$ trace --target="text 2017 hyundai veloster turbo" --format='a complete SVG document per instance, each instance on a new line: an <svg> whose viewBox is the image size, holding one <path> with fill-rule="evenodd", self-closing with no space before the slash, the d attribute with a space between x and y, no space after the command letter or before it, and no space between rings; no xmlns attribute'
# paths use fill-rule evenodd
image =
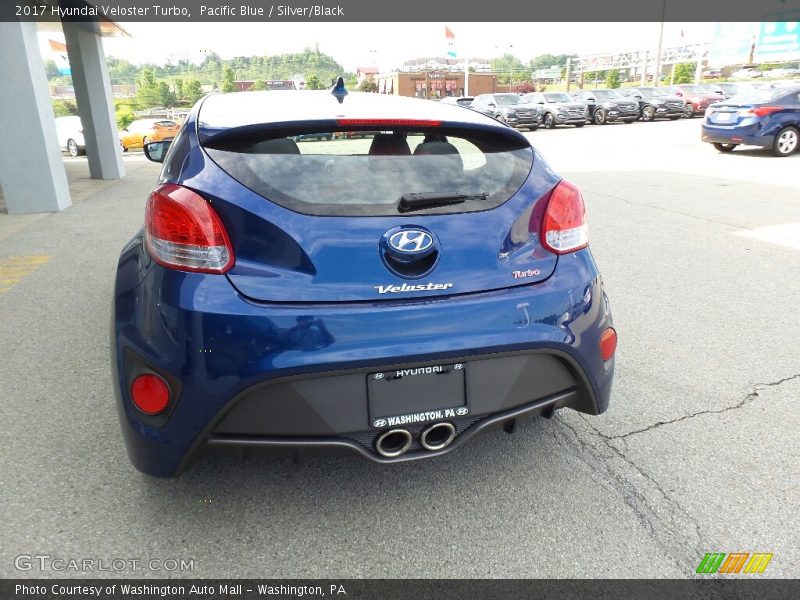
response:
<svg viewBox="0 0 800 600"><path fill-rule="evenodd" d="M207 446L276 446L348 449L377 462L392 462L436 456L456 448L481 430L567 406L590 415L605 412L610 398L616 337L602 281L590 251L581 193L551 170L524 135L481 114L426 100L335 91L270 91L211 95L198 102L166 154L160 179L147 202L144 228L123 248L117 272L112 332L112 353L122 428L131 460L141 472L164 477L179 473ZM168 142L148 146L149 156L158 161ZM365 138L347 133L369 131Z"/></svg>

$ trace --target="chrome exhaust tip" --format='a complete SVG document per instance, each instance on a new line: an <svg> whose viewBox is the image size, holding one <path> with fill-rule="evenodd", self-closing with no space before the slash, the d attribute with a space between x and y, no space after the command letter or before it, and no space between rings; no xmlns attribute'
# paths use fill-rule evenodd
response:
<svg viewBox="0 0 800 600"><path fill-rule="evenodd" d="M375 442L376 451L382 456L389 458L400 456L408 450L412 443L413 439L411 432L405 429L392 429L380 435Z"/></svg>
<svg viewBox="0 0 800 600"><path fill-rule="evenodd" d="M450 445L455 438L456 434L455 426L448 422L441 422L433 425L422 431L420 435L420 442L423 448L431 451L440 450Z"/></svg>

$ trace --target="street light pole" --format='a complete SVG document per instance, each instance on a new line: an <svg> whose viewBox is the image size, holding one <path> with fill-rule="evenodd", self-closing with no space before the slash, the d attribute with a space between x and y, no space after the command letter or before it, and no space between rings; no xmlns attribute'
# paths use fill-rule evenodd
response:
<svg viewBox="0 0 800 600"><path fill-rule="evenodd" d="M656 57L654 79L654 86L658 86L660 82L661 60L664 24L666 8L666 0L662 0L662 10Z"/></svg>

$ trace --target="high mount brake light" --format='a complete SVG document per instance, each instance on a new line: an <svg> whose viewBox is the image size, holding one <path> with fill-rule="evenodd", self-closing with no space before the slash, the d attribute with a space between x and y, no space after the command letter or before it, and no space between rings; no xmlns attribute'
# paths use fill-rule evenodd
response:
<svg viewBox="0 0 800 600"><path fill-rule="evenodd" d="M145 226L147 247L154 259L163 266L179 270L223 274L233 266L234 260L233 250L227 233L218 215L204 198L184 187L172 184L163 184L155 189L149 197L146 209Z"/></svg>
<svg viewBox="0 0 800 600"><path fill-rule="evenodd" d="M399 126L406 127L437 127L441 126L442 121L436 120L408 119L351 119L346 118L337 120L337 126L355 126L386 127Z"/></svg>
<svg viewBox="0 0 800 600"><path fill-rule="evenodd" d="M545 247L556 254L564 254L578 250L588 245L588 227L585 220L585 208L581 193L575 186L563 179L551 193L543 220L542 233L542 241Z"/></svg>

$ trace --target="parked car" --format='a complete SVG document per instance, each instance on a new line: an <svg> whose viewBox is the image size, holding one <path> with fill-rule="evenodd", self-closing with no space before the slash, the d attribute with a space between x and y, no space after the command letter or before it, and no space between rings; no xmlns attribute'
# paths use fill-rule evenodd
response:
<svg viewBox="0 0 800 600"><path fill-rule="evenodd" d="M700 87L707 92L718 95L718 99L726 99L729 97L723 88L717 84L700 84Z"/></svg>
<svg viewBox="0 0 800 600"><path fill-rule="evenodd" d="M752 68L744 68L746 69L741 69L731 74L731 78L737 79L746 78L744 79L760 78L764 75L762 72Z"/></svg>
<svg viewBox="0 0 800 600"><path fill-rule="evenodd" d="M691 118L699 114L703 114L711 103L719 101L720 97L718 94L703 89L700 85L688 84L671 85L663 89L669 93L675 95L681 98L686 102L684 114L684 118Z"/></svg>
<svg viewBox="0 0 800 600"><path fill-rule="evenodd" d="M740 145L752 145L769 148L775 156L788 156L797 150L800 137L800 87L766 90L758 90L712 105L707 112L702 128L702 140L712 144L719 152L730 152Z"/></svg>
<svg viewBox="0 0 800 600"><path fill-rule="evenodd" d="M180 125L175 121L167 119L138 119L129 124L130 125L119 133L121 143L124 151L134 148L141 148L146 144L150 142L160 141L174 138L180 129Z"/></svg>
<svg viewBox="0 0 800 600"><path fill-rule="evenodd" d="M324 140L331 141L334 137L333 132L326 132L322 133L309 133L299 134L292 137L293 141L317 141Z"/></svg>
<svg viewBox="0 0 800 600"><path fill-rule="evenodd" d="M55 119L56 129L59 147L62 151L66 151L70 156L75 157L79 156L85 153L85 142L81 120L79 116L63 116Z"/></svg>
<svg viewBox="0 0 800 600"><path fill-rule="evenodd" d="M492 117L516 129L526 128L532 131L537 130L541 123L541 112L538 106L526 103L519 94L513 93L480 94L475 98L470 106L471 109Z"/></svg>
<svg viewBox="0 0 800 600"><path fill-rule="evenodd" d="M612 89L596 89L592 90L579 90L572 95L574 99L585 103L588 108L588 121L598 125L606 124L607 122L622 121L629 123L636 121L639 117L638 103L634 100L625 97L616 90Z"/></svg>
<svg viewBox="0 0 800 600"><path fill-rule="evenodd" d="M711 68L713 69L708 69L703 71L702 76L706 79L716 79L721 78L723 73L721 69Z"/></svg>
<svg viewBox="0 0 800 600"><path fill-rule="evenodd" d="M683 114L685 107L685 103L681 98L669 94L661 88L646 86L627 88L620 90L622 94L635 100L638 102L640 118L644 121L651 121L657 118L668 118L674 120L680 118Z"/></svg>
<svg viewBox="0 0 800 600"><path fill-rule="evenodd" d="M552 129L559 125L566 124L581 127L585 125L588 119L588 109L585 103L577 102L564 92L544 92L540 93L529 93L521 95L525 102L539 106L542 114L542 124L547 129Z"/></svg>
<svg viewBox="0 0 800 600"><path fill-rule="evenodd" d="M555 174L525 136L480 113L425 100L376 94L317 91L267 91L208 95L197 103L175 141L147 144L147 157L163 162L162 174L146 205L143 228L122 250L116 274L111 341L114 386L125 444L134 465L149 475L168 477L180 472L207 447L282 447L348 450L379 463L431 458L458 448L478 432L503 424L510 432L516 419L568 407L594 415L606 410L611 395L616 337L602 281L589 248L584 204L579 189ZM289 137L304 131L313 118L320 131L379 129L368 150L349 144L332 144L330 153L307 152Z"/></svg>
<svg viewBox="0 0 800 600"><path fill-rule="evenodd" d="M445 104L455 104L462 107L469 108L473 101L474 101L474 97L470 96L448 96L441 99L441 102Z"/></svg>
<svg viewBox="0 0 800 600"><path fill-rule="evenodd" d="M726 99L734 97L743 93L751 92L755 89L752 84L739 82L722 82L715 85L723 90Z"/></svg>

